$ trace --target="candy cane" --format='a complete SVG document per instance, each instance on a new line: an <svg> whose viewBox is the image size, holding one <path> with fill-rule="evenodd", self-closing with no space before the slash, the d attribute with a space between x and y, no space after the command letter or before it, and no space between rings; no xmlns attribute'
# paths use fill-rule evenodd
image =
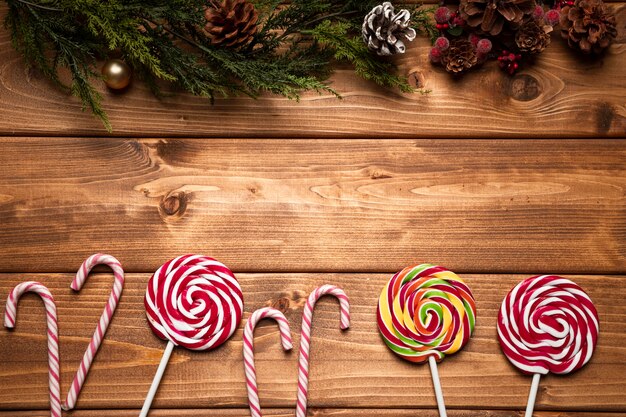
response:
<svg viewBox="0 0 626 417"><path fill-rule="evenodd" d="M278 323L282 346L285 351L291 350L293 346L288 322L283 313L273 308L266 307L255 311L248 320L244 329L243 340L244 342L243 347L244 365L247 383L248 399L250 411L252 417L262 417L259 400L254 359L254 330L259 321L265 318L272 318Z"/></svg>
<svg viewBox="0 0 626 417"><path fill-rule="evenodd" d="M323 285L312 292L308 298L303 312L302 327L299 361L298 384L298 395L297 402L296 417L306 417L309 370L309 363L311 324L312 316L315 305L318 299L327 294L335 296L340 301L340 328L343 330L348 329L350 324L349 299L343 290L335 286L329 285Z"/></svg>
<svg viewBox="0 0 626 417"><path fill-rule="evenodd" d="M118 303L121 295L124 283L124 272L120 263L117 259L110 255L102 254L94 254L84 261L77 273L70 287L75 291L80 291L87 277L92 269L97 265L103 264L108 266L114 271L114 284L108 301L103 312L90 342L86 350L80 365L76 373L65 401L62 406L63 410L68 411L74 408L79 394L81 390L88 372L105 334Z"/></svg>
<svg viewBox="0 0 626 417"><path fill-rule="evenodd" d="M56 305L53 297L48 289L40 283L29 281L17 285L10 294L6 302L4 322L5 327L11 329L15 327L17 311L17 304L21 296L27 292L33 292L39 295L42 299L45 306L47 317L48 360L49 372L49 384L51 417L61 417L60 395L58 333Z"/></svg>

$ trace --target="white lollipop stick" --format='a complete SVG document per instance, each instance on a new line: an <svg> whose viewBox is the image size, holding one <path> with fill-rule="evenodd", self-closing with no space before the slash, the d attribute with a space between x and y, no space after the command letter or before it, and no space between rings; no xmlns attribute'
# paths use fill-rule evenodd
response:
<svg viewBox="0 0 626 417"><path fill-rule="evenodd" d="M148 393L143 405L139 417L146 417L148 414L152 403L168 363L170 357L175 346L171 341L169 341L164 352L151 386Z"/></svg>
<svg viewBox="0 0 626 417"><path fill-rule="evenodd" d="M541 374L537 374L539 373L533 375L527 406L526 410L525 417L532 417L538 391L540 380Z"/></svg>
<svg viewBox="0 0 626 417"><path fill-rule="evenodd" d="M439 414L440 417L447 417L443 394L436 361L433 356L429 356L428 360L431 372L436 398Z"/></svg>

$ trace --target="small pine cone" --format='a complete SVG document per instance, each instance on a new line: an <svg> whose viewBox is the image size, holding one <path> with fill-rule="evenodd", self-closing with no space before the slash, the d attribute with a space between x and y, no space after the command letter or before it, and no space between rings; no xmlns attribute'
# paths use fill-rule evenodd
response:
<svg viewBox="0 0 626 417"><path fill-rule="evenodd" d="M476 65L478 60L475 48L469 40L461 38L456 38L450 42L450 46L444 51L442 51L441 59L441 63L448 72L456 74L466 71Z"/></svg>
<svg viewBox="0 0 626 417"><path fill-rule="evenodd" d="M410 20L411 16L409 11L403 8L396 14L393 5L389 2L385 2L373 8L365 17L362 27L362 33L364 41L370 50L374 51L381 56L387 56L406 52L406 47L405 42L409 42L414 40L416 36L416 31L410 27Z"/></svg>
<svg viewBox="0 0 626 417"><path fill-rule="evenodd" d="M552 31L552 26L540 24L533 20L529 20L522 25L516 32L515 39L516 44L520 51L532 54L537 54L541 52L550 44L551 38L549 33Z"/></svg>
<svg viewBox="0 0 626 417"><path fill-rule="evenodd" d="M517 29L526 18L532 15L536 8L536 0L460 0L459 10L462 18L466 21L469 26L477 29L482 33L496 36L500 34L504 28Z"/></svg>
<svg viewBox="0 0 626 417"><path fill-rule="evenodd" d="M606 49L617 36L616 19L612 11L606 6L602 0L576 0L573 5L562 7L561 12L560 23L562 37L567 40L570 47L574 49L579 49L585 53L599 53Z"/></svg>
<svg viewBox="0 0 626 417"><path fill-rule="evenodd" d="M206 23L204 27L204 31L207 37L213 45L234 48L242 46L248 43L257 32L257 28L258 14L253 4L245 0L223 0L221 3L217 1L211 1L209 6L205 10Z"/></svg>

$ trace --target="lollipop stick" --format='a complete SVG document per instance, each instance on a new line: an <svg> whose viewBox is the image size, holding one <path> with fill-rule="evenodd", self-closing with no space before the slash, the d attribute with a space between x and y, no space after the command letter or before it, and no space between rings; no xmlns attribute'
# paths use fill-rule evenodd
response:
<svg viewBox="0 0 626 417"><path fill-rule="evenodd" d="M526 410L525 417L532 417L536 398L538 391L540 379L541 374L534 374L533 377L530 391Z"/></svg>
<svg viewBox="0 0 626 417"><path fill-rule="evenodd" d="M438 372L437 364L435 359L432 355L428 358L436 397L438 407L439 415L441 417L447 417L442 390L441 384Z"/></svg>
<svg viewBox="0 0 626 417"><path fill-rule="evenodd" d="M175 345L170 340L166 347L161 360L155 376L144 403L140 413L139 417L145 417L147 416L165 370L172 352Z"/></svg>

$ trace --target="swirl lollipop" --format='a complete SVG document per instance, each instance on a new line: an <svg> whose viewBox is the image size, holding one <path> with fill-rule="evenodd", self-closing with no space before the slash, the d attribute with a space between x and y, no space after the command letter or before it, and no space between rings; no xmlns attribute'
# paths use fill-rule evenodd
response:
<svg viewBox="0 0 626 417"><path fill-rule="evenodd" d="M474 298L468 286L454 273L442 267L428 264L421 264L406 268L395 274L382 290L379 300L377 313L378 327L385 342L392 351L408 361L421 363L429 361L440 417L446 417L446 412L436 363L442 361L446 355L455 353L463 347L469 340L474 328L476 312Z"/></svg>
<svg viewBox="0 0 626 417"><path fill-rule="evenodd" d="M534 374L525 417L531 417L539 385L540 377L549 373L566 374L581 368L590 360L597 342L599 327L597 311L588 295L575 282L555 275L545 275L528 278L511 290L502 303L498 318L498 335L502 350L511 363L525 374Z"/></svg>
<svg viewBox="0 0 626 417"><path fill-rule="evenodd" d="M168 261L157 270L149 280L144 301L149 324L155 334L168 343L139 417L146 417L174 346L179 345L191 350L202 351L218 347L230 338L239 324L242 317L243 307L243 296L239 284L231 270L221 263L212 258L198 255L184 255Z"/></svg>

